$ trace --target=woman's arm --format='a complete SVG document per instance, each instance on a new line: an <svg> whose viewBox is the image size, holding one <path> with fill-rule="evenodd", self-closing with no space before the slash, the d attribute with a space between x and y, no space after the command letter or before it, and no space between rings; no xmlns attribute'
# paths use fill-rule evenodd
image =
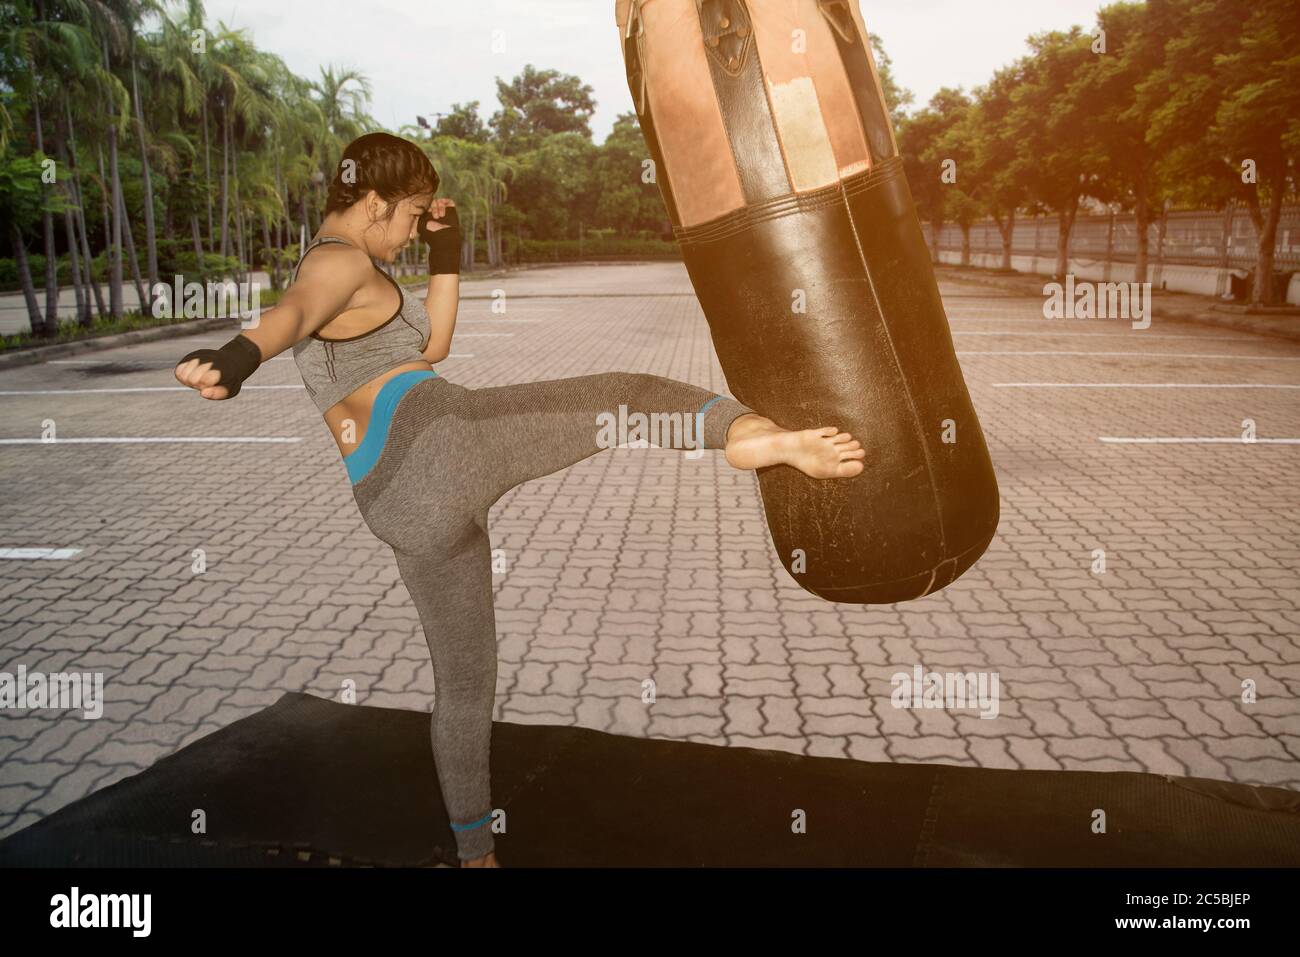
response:
<svg viewBox="0 0 1300 957"><path fill-rule="evenodd" d="M434 200L429 210L421 219L422 238L429 244L429 265L430 277L424 306L430 325L430 339L422 355L432 363L446 358L450 351L459 304L459 269L461 237L458 214L453 200L444 197Z"/></svg>
<svg viewBox="0 0 1300 957"><path fill-rule="evenodd" d="M358 249L337 246L320 248L303 261L296 281L288 289L278 304L259 316L255 324L242 332L235 340L245 340L244 348L251 354L250 342L260 354L256 362L265 362L322 327L346 309L355 294L368 280L373 267L368 257ZM246 374L233 383L222 383L220 352L231 347L229 342L222 350L197 350L203 353L201 357L182 360L175 369L176 378L208 399L225 399L236 393Z"/></svg>
<svg viewBox="0 0 1300 957"><path fill-rule="evenodd" d="M304 260L296 280L287 290L277 305L265 312L254 326L244 330L243 334L258 345L265 361L282 352L321 328L346 309L353 297L370 278L374 266L367 255L359 249L338 245L326 246L313 251L313 255Z"/></svg>
<svg viewBox="0 0 1300 957"><path fill-rule="evenodd" d="M459 296L459 274L438 274L430 277L425 303L425 308L430 322L431 336L423 354L430 362L441 361L449 355L458 310Z"/></svg>

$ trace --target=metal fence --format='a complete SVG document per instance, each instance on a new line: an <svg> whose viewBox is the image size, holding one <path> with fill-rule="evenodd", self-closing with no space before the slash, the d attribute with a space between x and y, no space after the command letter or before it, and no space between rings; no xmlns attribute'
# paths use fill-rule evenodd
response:
<svg viewBox="0 0 1300 957"><path fill-rule="evenodd" d="M1161 243L1159 218L1148 226L1150 268L1161 264L1199 266L1241 270L1253 270L1256 260L1257 232L1247 209L1240 204L1223 211L1195 210L1171 210L1166 215L1164 239ZM1131 214L1078 215L1069 240L1069 258L1087 265L1132 264L1137 260L1137 219ZM1059 216L1018 217L1013 231L1012 256L1055 262ZM1275 249L1275 269L1283 272L1300 270L1300 206L1283 207ZM1002 255L1002 239L996 223L991 218L972 225L970 232L971 254ZM962 232L959 224L949 223L940 232L939 246L942 253L962 252ZM925 234L927 242L932 242L932 232L926 223Z"/></svg>

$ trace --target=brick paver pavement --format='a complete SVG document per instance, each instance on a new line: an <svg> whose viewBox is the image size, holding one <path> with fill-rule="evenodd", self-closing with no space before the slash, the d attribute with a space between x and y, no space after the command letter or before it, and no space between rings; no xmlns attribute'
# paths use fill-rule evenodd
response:
<svg viewBox="0 0 1300 957"><path fill-rule="evenodd" d="M1131 770L1300 787L1299 445L1265 443L1148 444L1103 442L1103 438L1240 437L1249 418L1261 439L1300 437L1300 381L1300 346L1270 339L1166 322L1135 332L1124 321L1043 321L1040 302L969 284L943 285L956 343L997 466L1003 500L1000 533L977 566L942 593L900 606L832 605L799 589L771 552L753 473L732 471L717 451L695 459L667 449L617 449L513 490L493 508L491 532L505 569L495 576L500 667L496 719L510 722L575 724L611 732L880 761L940 762L1001 768ZM0 547L81 548L70 560L0 559L0 671L104 673L106 705L99 720L60 710L0 710L0 836L15 830L297 690L335 698L351 682L361 704L430 710L434 685L424 640L389 551L361 523L337 452L285 353L256 374L239 398L222 404L174 391L37 391L170 387L176 357L229 335L209 333L0 372L5 438L37 438L52 420L59 437L257 436L299 439L288 444L1 444ZM438 371L470 388L615 370L655 372L726 392L701 313L680 263L536 269L486 283L466 281L453 355ZM890 676L919 664L928 670L998 672L1001 712L892 708ZM506 290L504 315L484 297ZM653 704L641 701L646 678L657 686ZM1105 573L1095 573L1095 549L1105 550Z"/></svg>

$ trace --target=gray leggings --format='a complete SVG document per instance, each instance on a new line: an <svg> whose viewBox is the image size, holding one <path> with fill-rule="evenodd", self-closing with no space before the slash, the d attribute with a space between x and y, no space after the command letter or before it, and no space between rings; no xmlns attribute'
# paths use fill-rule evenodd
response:
<svg viewBox="0 0 1300 957"><path fill-rule="evenodd" d="M680 381L649 374L613 372L471 390L438 377L421 381L400 397L377 462L352 488L363 519L374 534L393 549L401 576L418 611L434 668L435 694L431 725L433 753L444 802L462 860L481 857L494 849L488 751L497 679L496 640L488 517L489 508L510 489L588 458L610 445L597 417L603 413L617 421L622 403L628 414L679 413L689 431L663 429L648 439L661 447L697 448L701 442L695 426L702 422L703 448L722 449L731 421L753 410L737 401ZM614 446L628 438L614 435Z"/></svg>

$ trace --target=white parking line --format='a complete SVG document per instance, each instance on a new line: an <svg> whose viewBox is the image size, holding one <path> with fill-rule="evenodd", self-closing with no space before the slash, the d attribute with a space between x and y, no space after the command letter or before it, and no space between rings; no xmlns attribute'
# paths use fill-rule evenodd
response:
<svg viewBox="0 0 1300 957"><path fill-rule="evenodd" d="M83 550L79 548L0 548L0 559L17 559L21 560L40 559L67 560Z"/></svg>
<svg viewBox="0 0 1300 957"><path fill-rule="evenodd" d="M134 393L157 392L195 392L188 386L160 386L158 387L132 387L40 390L0 390L0 396L36 395L51 394ZM301 390L305 387L301 385L244 385L242 390L285 390L294 389Z"/></svg>
<svg viewBox="0 0 1300 957"><path fill-rule="evenodd" d="M968 331L954 330L953 335L972 336L1012 336L1055 335L1075 337L1127 337L1139 338L1144 341L1150 339L1248 342L1253 341L1247 337L1237 336L1212 336L1165 334L1137 332L1073 332L1061 330L1044 330L1034 333L1011 331Z"/></svg>
<svg viewBox="0 0 1300 957"><path fill-rule="evenodd" d="M1106 443L1133 444L1224 444L1241 445L1264 444L1300 445L1300 438L1257 438L1248 442L1239 437L1099 437L1100 441Z"/></svg>
<svg viewBox="0 0 1300 957"><path fill-rule="evenodd" d="M1300 389L1299 384L1239 383L1090 383L1068 382L1012 382L1010 383L992 383L994 388L1131 388L1135 389L1158 388L1217 389L1276 389L1291 390Z"/></svg>
<svg viewBox="0 0 1300 957"><path fill-rule="evenodd" d="M958 351L957 356L1062 356L1085 357L1135 357L1159 359L1187 359L1289 361L1300 361L1300 356L1274 356L1239 354L1199 354L1144 352L1111 352L1003 350L1005 351Z"/></svg>
<svg viewBox="0 0 1300 957"><path fill-rule="evenodd" d="M230 437L105 437L83 438L58 438L54 440L13 438L0 438L0 444L13 445L44 445L122 443L130 444L143 443L295 443L303 441L301 437L246 437L232 436Z"/></svg>
<svg viewBox="0 0 1300 957"><path fill-rule="evenodd" d="M1010 324L1023 324L1052 325L1074 323L1099 323L1101 320L1068 319L1050 320L1043 318L1016 318L996 316L984 317L965 317L949 316L949 322L1004 322ZM1109 322L1116 320L1105 320Z"/></svg>
<svg viewBox="0 0 1300 957"><path fill-rule="evenodd" d="M45 364L90 365L115 364L124 365L141 365L148 363L157 368L174 368L173 364L163 361L150 362L150 360L117 360L110 358L95 360L46 360ZM292 361L292 356L275 356L269 360L265 360L262 364L268 361Z"/></svg>

